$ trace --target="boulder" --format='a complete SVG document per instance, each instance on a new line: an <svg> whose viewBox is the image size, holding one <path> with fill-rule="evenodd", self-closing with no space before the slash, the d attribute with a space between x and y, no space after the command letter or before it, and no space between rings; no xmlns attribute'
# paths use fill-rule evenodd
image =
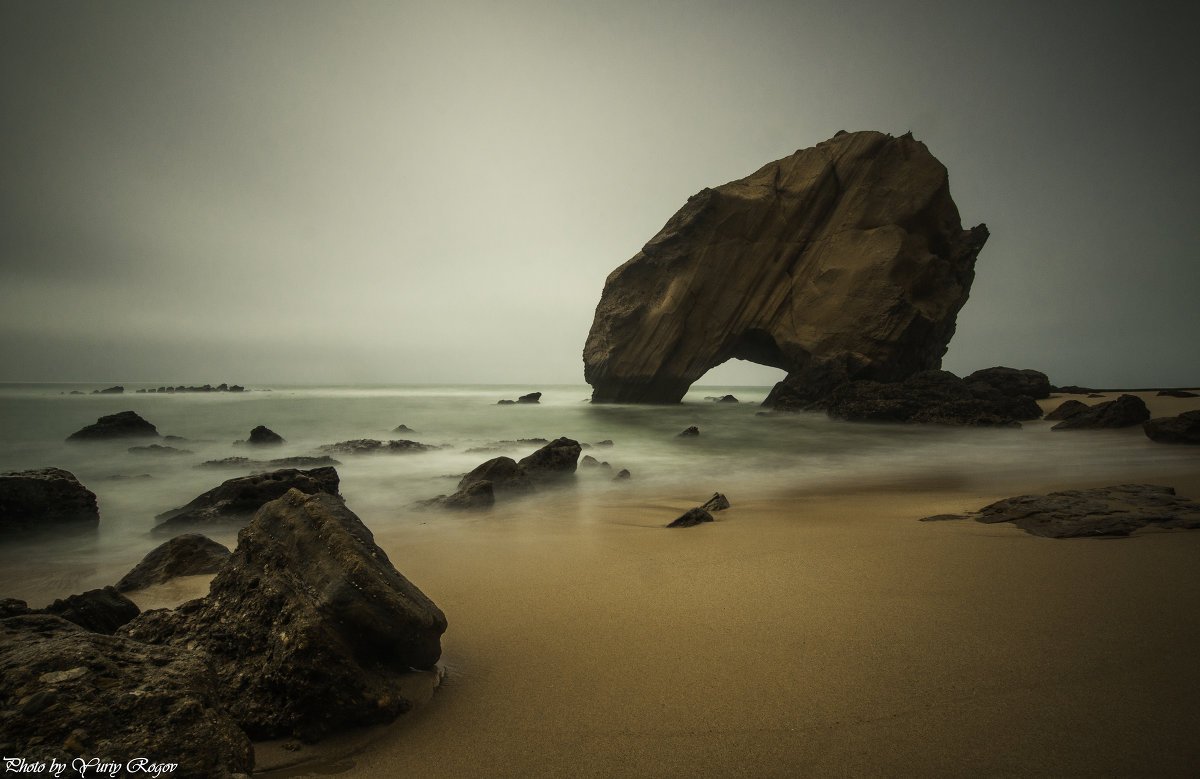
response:
<svg viewBox="0 0 1200 779"><path fill-rule="evenodd" d="M96 423L84 427L69 436L66 440L76 442L135 437L158 437L159 433L154 425L145 420L133 411L124 411L114 414L100 417Z"/></svg>
<svg viewBox="0 0 1200 779"><path fill-rule="evenodd" d="M1043 495L1023 495L1002 500L984 507L978 511L961 515L938 515L922 520L971 519L988 524L1009 522L1033 535L1054 538L1125 536L1149 525L1180 529L1200 529L1200 502L1176 496L1174 488L1154 485L1127 484L1101 488L1054 492Z"/></svg>
<svg viewBox="0 0 1200 779"><path fill-rule="evenodd" d="M166 532L189 526L225 522L245 522L264 504L280 497L293 488L307 494L324 493L337 496L340 482L337 472L333 467L322 467L305 471L294 469L282 469L271 472L230 479L197 497L184 506L161 513L155 517L161 523L154 528L155 532Z"/></svg>
<svg viewBox="0 0 1200 779"><path fill-rule="evenodd" d="M1147 420L1143 424L1143 429L1145 433L1151 440L1162 443L1200 444L1200 410L1194 410L1172 417L1164 417Z"/></svg>
<svg viewBox="0 0 1200 779"><path fill-rule="evenodd" d="M541 392L534 392L517 397L517 403L532 404L536 404L540 402Z"/></svg>
<svg viewBox="0 0 1200 779"><path fill-rule="evenodd" d="M694 507L667 525L668 528L681 528L692 527L705 522L715 521L708 510L700 507Z"/></svg>
<svg viewBox="0 0 1200 779"><path fill-rule="evenodd" d="M617 473L613 478L614 481L623 480L627 480L631 479L631 472L627 469L620 469Z"/></svg>
<svg viewBox="0 0 1200 779"><path fill-rule="evenodd" d="M1045 373L1028 369L1016 369L1005 367L994 367L977 371L965 377L964 381L969 385L978 384L988 385L1001 394L1012 397L1026 396L1036 399L1045 399L1051 395L1051 386Z"/></svg>
<svg viewBox="0 0 1200 779"><path fill-rule="evenodd" d="M536 483L550 482L567 478L575 473L579 456L582 450L581 445L576 441L563 436L550 442L516 463L527 478Z"/></svg>
<svg viewBox="0 0 1200 779"><path fill-rule="evenodd" d="M55 600L41 612L61 617L89 631L111 635L120 627L139 615L140 611L138 606L115 589L110 586Z"/></svg>
<svg viewBox="0 0 1200 779"><path fill-rule="evenodd" d="M448 623L440 609L396 569L361 521L339 498L327 493L308 495L292 489L282 497L264 505L239 533L237 548L212 581L208 595L171 610L148 611L124 627L119 634L151 644L198 648L211 656L223 704L239 725L254 739L296 736L310 741L345 728L387 722L412 708L404 686L412 669L433 669L441 654L440 638Z"/></svg>
<svg viewBox="0 0 1200 779"><path fill-rule="evenodd" d="M1123 394L1116 399L1091 406L1085 411L1073 415L1059 422L1050 429L1054 430L1120 428L1138 425L1150 419L1150 413L1143 400L1135 395Z"/></svg>
<svg viewBox="0 0 1200 779"><path fill-rule="evenodd" d="M94 390L92 394L123 394L125 390L123 386L118 385L99 390Z"/></svg>
<svg viewBox="0 0 1200 779"><path fill-rule="evenodd" d="M279 434L260 424L252 429L246 442L251 445L280 445L286 442Z"/></svg>
<svg viewBox="0 0 1200 779"><path fill-rule="evenodd" d="M0 739L5 759L64 764L96 758L124 767L138 759L140 771L121 775L167 776L191 779L207 779L249 774L253 769L252 744L220 705L215 675L202 654L181 647L153 646L127 638L92 633L53 615L29 615L0 619Z"/></svg>
<svg viewBox="0 0 1200 779"><path fill-rule="evenodd" d="M714 493L713 496L700 507L705 510L711 512L728 509L731 505L726 496L720 493Z"/></svg>
<svg viewBox="0 0 1200 779"><path fill-rule="evenodd" d="M978 397L964 381L948 371L932 370L917 373L902 382L853 381L839 385L824 400L807 405L811 409L824 409L830 417L851 421L925 423L982 426L1020 426L1013 411L1026 418L1032 415L1041 416L1041 411L1034 400L1027 397L1015 405L1006 397L996 400ZM1033 408L1022 411L1024 403L1032 404Z"/></svg>
<svg viewBox="0 0 1200 779"><path fill-rule="evenodd" d="M745 178L695 194L639 252L607 278L584 349L585 380L593 387L592 402L679 402L693 382L718 365L734 357L788 371L783 391L795 400L808 403L835 384L854 379L898 381L918 371L938 368L973 280L976 257L989 235L984 225L964 231L949 189L947 171L911 133L898 138L876 132L839 133L830 140L768 164Z"/></svg>
<svg viewBox="0 0 1200 779"><path fill-rule="evenodd" d="M152 550L139 563L117 582L115 588L119 593L142 589L151 585L162 583L181 576L215 573L229 556L231 551L224 546L200 534L184 534L173 538Z"/></svg>
<svg viewBox="0 0 1200 779"><path fill-rule="evenodd" d="M420 509L442 509L454 511L481 511L489 509L495 504L495 490L492 482L487 480L476 480L463 485L454 493L447 495L440 495L434 498L417 501L413 507Z"/></svg>
<svg viewBox="0 0 1200 779"><path fill-rule="evenodd" d="M1073 399L1069 399L1064 401L1053 410L1045 415L1044 419L1050 421L1059 421L1068 419L1079 414L1087 412L1090 407L1086 404L1078 400Z"/></svg>
<svg viewBox="0 0 1200 779"><path fill-rule="evenodd" d="M48 530L68 525L76 527L96 527L99 522L99 513L95 494L85 488L71 472L58 468L44 468L0 474L0 533Z"/></svg>
<svg viewBox="0 0 1200 779"><path fill-rule="evenodd" d="M533 485L524 468L510 457L500 456L484 462L461 478L458 485L460 490L474 483L485 481L489 481L496 492L525 492L533 489Z"/></svg>
<svg viewBox="0 0 1200 779"><path fill-rule="evenodd" d="M127 451L132 454L144 455L189 455L194 453L192 451L180 449L174 447L157 444L149 444L151 445L129 447Z"/></svg>

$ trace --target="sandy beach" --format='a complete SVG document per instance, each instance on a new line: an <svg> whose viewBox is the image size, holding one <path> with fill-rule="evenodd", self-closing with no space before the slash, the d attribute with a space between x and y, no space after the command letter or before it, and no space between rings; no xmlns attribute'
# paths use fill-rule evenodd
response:
<svg viewBox="0 0 1200 779"><path fill-rule="evenodd" d="M392 725L344 742L304 747L291 757L314 761L272 776L339 774L347 776L963 776L1194 775L1200 764L1200 664L1200 611L1193 602L1200 587L1200 533L1145 530L1129 538L1057 540L1035 537L1009 525L916 521L931 514L968 511L1013 494L1128 482L1104 474L1043 474L1040 483L928 478L904 482L756 495L727 494L734 505L709 525L670 531L662 526L709 495L702 486L675 494L628 493L590 504L568 492L498 507L480 519L445 518L377 537L396 565L447 613L451 625L443 640L445 680L429 704ZM1199 469L1137 476L1137 481L1172 485L1182 495L1200 499ZM1180 412L1197 403L1146 394L1154 415Z"/></svg>

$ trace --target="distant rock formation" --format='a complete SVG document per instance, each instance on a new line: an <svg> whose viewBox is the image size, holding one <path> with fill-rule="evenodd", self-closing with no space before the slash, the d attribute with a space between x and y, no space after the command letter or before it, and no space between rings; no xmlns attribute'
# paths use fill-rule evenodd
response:
<svg viewBox="0 0 1200 779"><path fill-rule="evenodd" d="M1097 404L1077 413L1072 414L1056 424L1050 429L1055 430L1117 428L1139 425L1150 419L1150 412L1141 397L1129 394L1123 394L1116 399Z"/></svg>
<svg viewBox="0 0 1200 779"><path fill-rule="evenodd" d="M102 440L131 437L159 437L156 426L141 418L135 411L124 411L114 414L100 417L96 423L86 426L66 438L68 442L81 441Z"/></svg>
<svg viewBox="0 0 1200 779"><path fill-rule="evenodd" d="M58 468L49 467L0 474L0 532L4 533L55 529L67 525L78 527L96 527L100 521L96 495L81 484L71 472Z"/></svg>
<svg viewBox="0 0 1200 779"><path fill-rule="evenodd" d="M606 282L583 353L586 381L593 386L593 402L677 402L706 371L734 357L787 370L786 395L813 401L849 379L899 381L918 371L938 368L972 284L976 257L989 234L983 225L964 231L949 191L947 171L911 134L897 138L877 132L846 133L767 165L748 177L696 194L637 255L611 273Z"/></svg>

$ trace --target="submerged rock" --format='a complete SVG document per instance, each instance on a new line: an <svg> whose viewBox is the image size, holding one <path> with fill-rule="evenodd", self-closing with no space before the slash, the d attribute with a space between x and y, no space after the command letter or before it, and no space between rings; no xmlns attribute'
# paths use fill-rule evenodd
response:
<svg viewBox="0 0 1200 779"><path fill-rule="evenodd" d="M524 468L511 458L506 456L500 456L484 462L463 476L458 483L458 489L461 490L477 482L486 481L490 482L494 490L500 492L526 492L533 489L533 485Z"/></svg>
<svg viewBox="0 0 1200 779"><path fill-rule="evenodd" d="M700 435L700 429L696 426L689 426L689 427L680 432L676 437L696 437Z"/></svg>
<svg viewBox="0 0 1200 779"><path fill-rule="evenodd" d="M710 512L700 507L694 507L667 525L668 528L681 528L692 527L705 522L713 522L714 520Z"/></svg>
<svg viewBox="0 0 1200 779"><path fill-rule="evenodd" d="M139 563L117 582L115 589L120 592L137 590L182 576L215 573L230 555L229 548L200 534L184 534L171 539L152 550Z"/></svg>
<svg viewBox="0 0 1200 779"><path fill-rule="evenodd" d="M337 497L324 493L307 496L295 489L264 506L240 532L236 549L212 582L208 595L171 611L149 611L122 629L122 634L147 643L200 648L212 658L223 705L252 738L299 737L312 740L344 728L386 722L412 708L404 687L412 669L433 669L441 654L440 638L446 627L446 617L429 598L397 571L362 522Z"/></svg>
<svg viewBox="0 0 1200 779"><path fill-rule="evenodd" d="M95 494L83 486L71 472L59 468L50 467L0 474L0 532L6 533L45 530L63 526L93 527L99 524L99 513Z"/></svg>
<svg viewBox="0 0 1200 779"><path fill-rule="evenodd" d="M388 453L414 453L434 450L436 447L409 440L391 440L386 442L374 439L355 439L322 446L319 450L335 454L345 454L350 455Z"/></svg>
<svg viewBox="0 0 1200 779"><path fill-rule="evenodd" d="M1050 428L1056 430L1118 428L1138 425L1150 419L1150 413L1143 400L1135 395L1124 394L1116 399L1091 406L1085 411L1074 414Z"/></svg>
<svg viewBox="0 0 1200 779"><path fill-rule="evenodd" d="M184 506L161 513L155 517L161 523L154 528L154 532L166 532L193 525L217 522L241 522L247 520L264 504L280 497L294 488L305 494L324 493L337 496L341 480L333 467L323 467L305 471L294 469L285 469L227 480L218 486L202 494Z"/></svg>
<svg viewBox="0 0 1200 779"><path fill-rule="evenodd" d="M1143 429L1145 433L1151 440L1162 443L1200 444L1200 410L1194 410L1171 417L1164 417L1147 420L1143 424Z"/></svg>
<svg viewBox="0 0 1200 779"><path fill-rule="evenodd" d="M878 132L845 133L765 166L745 178L695 194L635 256L608 276L584 349L585 380L593 387L593 402L678 402L696 379L732 357L787 370L786 391L798 402L811 402L837 384L854 379L898 381L918 371L938 368L973 280L975 259L989 235L984 225L965 231L950 193L946 168L910 135L897 138Z"/></svg>
<svg viewBox="0 0 1200 779"><path fill-rule="evenodd" d="M1125 536L1151 524L1165 528L1200 529L1200 502L1176 496L1174 488L1154 485L1127 484L1102 488L1054 492L1043 495L1024 495L1001 500L972 513L960 515L937 515L923 520L970 519L989 524L1009 522L1033 535L1054 538Z"/></svg>
<svg viewBox="0 0 1200 779"><path fill-rule="evenodd" d="M165 455L189 455L194 453L192 451L180 449L174 447L157 444L149 444L151 445L130 447L127 451L132 454Z"/></svg>
<svg viewBox="0 0 1200 779"><path fill-rule="evenodd" d="M159 433L154 425L146 421L133 411L126 411L100 417L96 423L84 427L69 436L66 440L70 442L86 441L133 437L158 437Z"/></svg>
<svg viewBox="0 0 1200 779"><path fill-rule="evenodd" d="M1027 396L1036 400L1050 397L1051 387L1048 377L1042 372L1029 369L1018 369L999 366L976 371L962 379L970 386L980 384L990 387L1003 396L1014 397Z"/></svg>

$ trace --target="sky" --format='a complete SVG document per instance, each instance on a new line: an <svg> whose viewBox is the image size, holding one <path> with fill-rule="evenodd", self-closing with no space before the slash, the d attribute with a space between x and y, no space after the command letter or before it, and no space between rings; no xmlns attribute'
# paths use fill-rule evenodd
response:
<svg viewBox="0 0 1200 779"><path fill-rule="evenodd" d="M991 232L943 367L960 375L995 365L1044 370L1053 383L1106 387L1200 386L1200 5L1188 2L659 1L362 2L354 1L0 0L0 381L131 383L582 383L582 350L607 274L634 255L691 196L847 130L911 131L946 167L965 228L984 221ZM701 383L769 384L783 377L778 370L733 361L710 372Z"/></svg>

